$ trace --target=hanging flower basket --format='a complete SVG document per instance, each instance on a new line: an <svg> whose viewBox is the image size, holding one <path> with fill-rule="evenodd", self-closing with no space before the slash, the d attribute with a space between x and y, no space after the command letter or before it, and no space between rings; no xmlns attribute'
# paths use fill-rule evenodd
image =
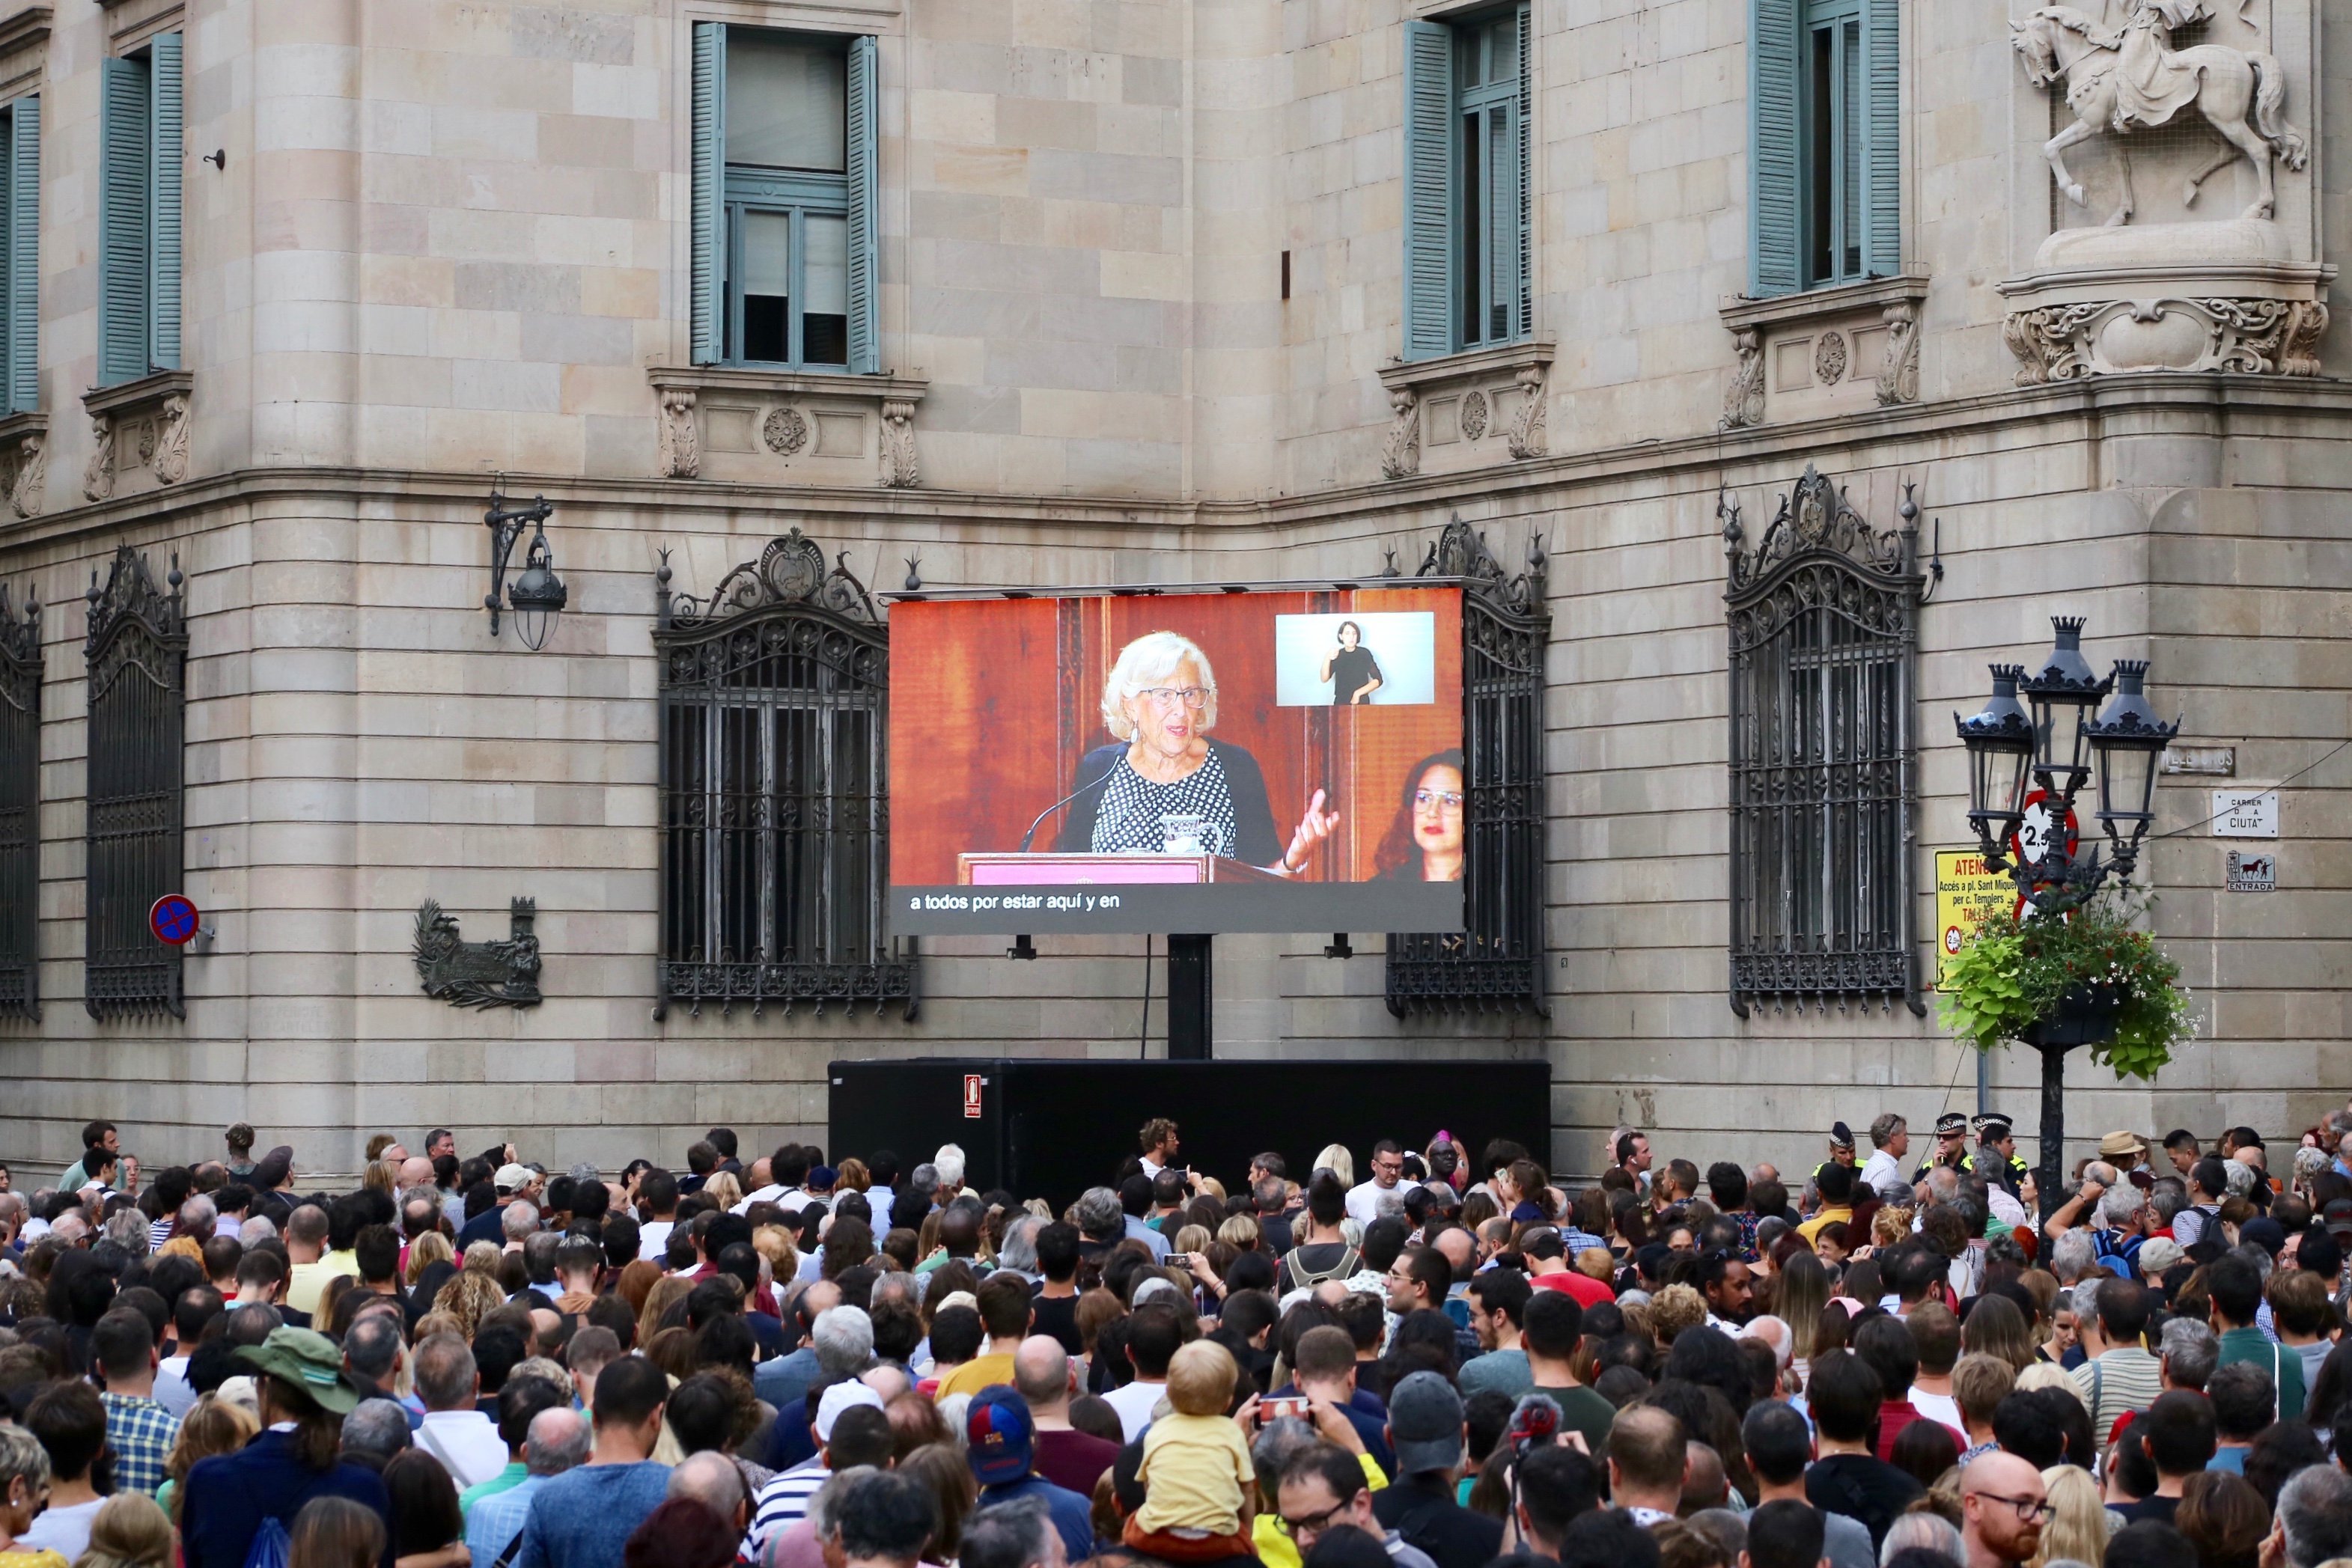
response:
<svg viewBox="0 0 2352 1568"><path fill-rule="evenodd" d="M2065 1049L2103 1043L2115 1039L2126 998L2125 991L2112 985L2080 987L2067 992L2051 1012L2027 1025L2017 1037L2021 1042L2040 1048Z"/></svg>
<svg viewBox="0 0 2352 1568"><path fill-rule="evenodd" d="M2117 1075L2151 1081L2179 1049L2196 1038L2199 1025L2188 990L2179 984L2180 967L2147 933L2132 924L2133 913L2116 895L2096 897L2065 919L2003 917L1990 923L1954 960L1940 1002L1941 1021L1984 1051L2010 1039L2041 1048L2090 1047L2095 1061L2112 1067Z"/></svg>

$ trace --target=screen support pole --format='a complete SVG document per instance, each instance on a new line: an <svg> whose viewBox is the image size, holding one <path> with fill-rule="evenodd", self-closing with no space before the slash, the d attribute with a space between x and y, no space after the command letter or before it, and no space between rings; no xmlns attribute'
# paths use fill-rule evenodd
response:
<svg viewBox="0 0 2352 1568"><path fill-rule="evenodd" d="M1168 937L1168 1058L1172 1061L1210 1061L1213 1056L1211 1018L1213 990L1210 935L1176 935Z"/></svg>

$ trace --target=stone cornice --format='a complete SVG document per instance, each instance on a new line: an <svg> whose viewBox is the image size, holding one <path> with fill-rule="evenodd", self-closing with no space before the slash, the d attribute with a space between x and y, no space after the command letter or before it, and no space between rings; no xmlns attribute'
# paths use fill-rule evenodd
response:
<svg viewBox="0 0 2352 1568"><path fill-rule="evenodd" d="M1513 371L1528 366L1549 366L1556 356L1556 339L1547 335L1525 340L1419 361L1397 361L1381 367L1378 373L1385 388L1419 387L1458 380L1469 380L1496 372Z"/></svg>
<svg viewBox="0 0 2352 1568"><path fill-rule="evenodd" d="M1180 501L984 494L934 490L901 494L863 486L775 486L507 473L509 492L531 491L570 507L771 514L782 504L802 519L835 519L861 529L880 519L927 526L1001 523L1076 528L1144 528L1215 532L1311 527L1457 508L1485 517L1512 510L1506 498L1638 478L1658 484L1697 474L1709 487L1726 468L1784 468L1888 447L1909 451L1920 464L1953 455L1954 438L2027 432L2046 441L2093 438L2127 423L2139 433L2233 438L2259 421L2337 428L2352 440L2352 382L2221 373L2144 372L2126 377L2094 378L1727 433L1701 433L1458 474L1349 486L1267 500ZM488 495L488 480L477 474L379 468L268 466L240 469L160 490L48 513L0 531L0 550L68 541L91 534L169 530L190 513L227 505L258 511L276 499L388 497L445 504L470 522Z"/></svg>

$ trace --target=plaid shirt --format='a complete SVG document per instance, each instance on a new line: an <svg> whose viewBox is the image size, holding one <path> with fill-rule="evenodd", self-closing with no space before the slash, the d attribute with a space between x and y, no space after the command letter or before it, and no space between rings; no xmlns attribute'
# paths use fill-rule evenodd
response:
<svg viewBox="0 0 2352 1568"><path fill-rule="evenodd" d="M108 1443L116 1456L115 1478L118 1488L153 1496L166 1480L165 1462L176 1438L181 1422L164 1406L152 1398L101 1393L106 1416Z"/></svg>

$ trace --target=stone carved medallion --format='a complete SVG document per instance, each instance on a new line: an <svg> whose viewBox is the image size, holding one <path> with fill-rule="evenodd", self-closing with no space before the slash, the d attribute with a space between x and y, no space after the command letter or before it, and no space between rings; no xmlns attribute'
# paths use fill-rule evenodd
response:
<svg viewBox="0 0 2352 1568"><path fill-rule="evenodd" d="M1475 441L1486 433L1488 418L1488 405L1486 394L1474 389L1462 400L1460 416L1460 427L1465 438Z"/></svg>
<svg viewBox="0 0 2352 1568"><path fill-rule="evenodd" d="M771 410L762 423L762 439L772 451L788 457L796 455L803 449L808 440L809 429L806 420L797 410L788 405L780 405Z"/></svg>
<svg viewBox="0 0 2352 1568"><path fill-rule="evenodd" d="M1818 379L1825 385L1833 385L1843 379L1848 367L1848 351L1844 338L1841 333L1832 330L1822 333L1816 346L1815 370Z"/></svg>

